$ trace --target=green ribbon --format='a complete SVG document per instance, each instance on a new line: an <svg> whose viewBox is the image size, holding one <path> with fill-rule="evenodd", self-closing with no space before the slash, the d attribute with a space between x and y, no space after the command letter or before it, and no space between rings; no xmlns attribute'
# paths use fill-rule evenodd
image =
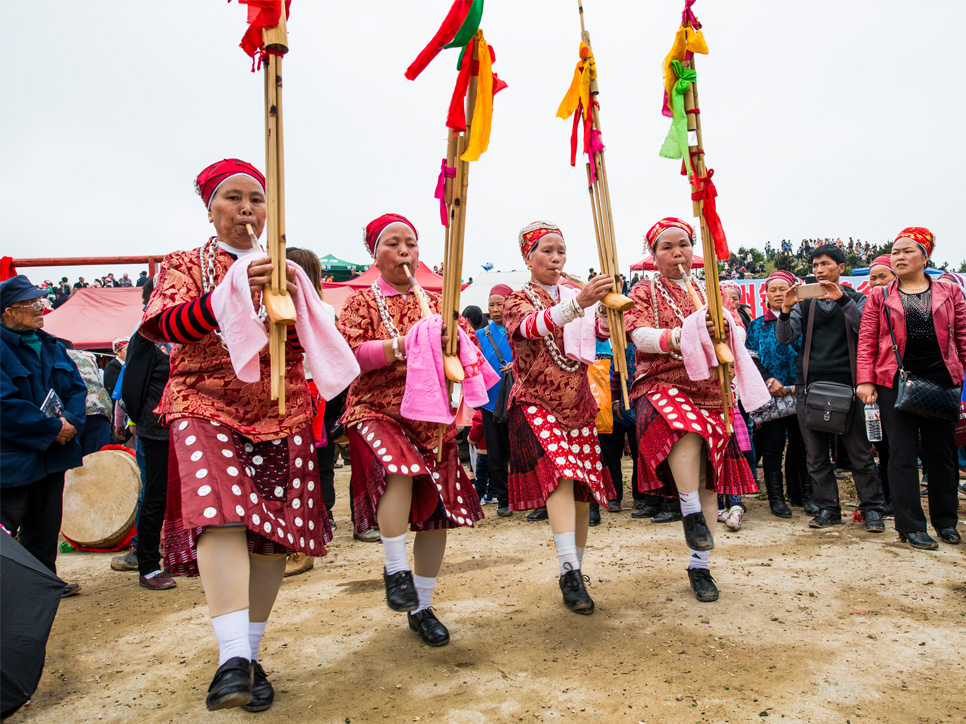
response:
<svg viewBox="0 0 966 724"><path fill-rule="evenodd" d="M683 158L689 177L693 174L688 149L687 121L684 103L684 97L691 83L696 81L696 71L692 69L685 69L680 61L672 60L671 66L678 78L672 88L670 103L672 114L672 122L666 138L660 150L660 156L673 159Z"/></svg>
<svg viewBox="0 0 966 724"><path fill-rule="evenodd" d="M443 48L454 48L458 47L462 48L460 55L457 62L457 70L461 69L463 54L465 47L474 36L479 28L483 11L484 0L474 0L460 28L452 41Z"/></svg>

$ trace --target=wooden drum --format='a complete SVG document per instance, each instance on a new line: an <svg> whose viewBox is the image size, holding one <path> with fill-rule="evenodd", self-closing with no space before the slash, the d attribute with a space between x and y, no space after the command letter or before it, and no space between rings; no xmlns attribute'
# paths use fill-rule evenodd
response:
<svg viewBox="0 0 966 724"><path fill-rule="evenodd" d="M83 457L83 466L66 471L63 499L63 515L61 532L66 538L86 548L112 548L121 542L135 524L138 499L141 485L139 468L133 455L119 450L103 450Z"/></svg>

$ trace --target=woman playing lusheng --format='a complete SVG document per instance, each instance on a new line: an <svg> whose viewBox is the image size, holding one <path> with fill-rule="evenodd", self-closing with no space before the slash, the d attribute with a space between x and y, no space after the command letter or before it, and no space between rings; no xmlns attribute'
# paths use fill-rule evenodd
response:
<svg viewBox="0 0 966 724"><path fill-rule="evenodd" d="M566 260L566 248L560 228L549 222L534 222L520 231L519 240L522 255L531 272L531 279L521 291L507 295L502 314L513 354L514 384L509 418L510 442L509 496L511 509L524 510L546 506L560 566L560 585L565 605L576 613L591 614L595 606L585 587L581 570L589 523L589 503L594 499L603 506L616 495L608 472L603 468L595 426L597 406L588 381L587 365L594 360L595 339L593 317L584 319L585 312L612 290L612 278L602 275L594 276L579 293L557 285ZM565 325L572 325L572 333L565 334Z"/></svg>
<svg viewBox="0 0 966 724"><path fill-rule="evenodd" d="M680 496L685 538L690 549L688 576L698 601L716 601L719 594L709 570L709 552L714 546L711 530L717 518L717 494L739 495L757 491L752 476L734 438L725 433L720 384L714 376L701 382L689 379L681 353L682 323L696 310L678 266L690 273L693 255L693 229L685 222L670 216L652 226L645 238L660 272L651 281L642 281L630 293L636 305L625 314L625 328L637 348L637 374L629 396L635 404L638 441L640 491L657 491L666 496ZM744 330L738 322L730 329L726 322L726 331L734 336L736 345L744 344ZM735 303L729 295L722 294L723 306L737 319ZM695 280L696 293L706 302L704 286Z"/></svg>
<svg viewBox="0 0 966 724"><path fill-rule="evenodd" d="M258 661L259 646L284 573L286 554L295 551L321 557L331 536L319 486L310 424L312 409L302 364L302 349L292 328L286 351L286 413L280 416L277 403L270 401L270 361L267 349L261 349L258 361L260 376L257 382L243 382L236 375L218 316L227 293L240 288L243 298L230 296L247 317L260 307L262 287L271 280L271 259L252 249L246 223L260 236L266 220L264 177L253 165L231 158L208 166L195 182L217 234L201 247L167 255L139 329L150 340L175 342L170 358L171 374L158 408L171 432L167 520L163 526L166 570L183 575L200 575L219 646L219 665L205 701L210 710L239 706L253 712L271 707L274 691ZM352 357L333 327L325 354L331 359ZM247 275L248 288L222 283L236 271ZM288 292L298 296L294 267L288 269ZM333 381L352 376L328 371Z"/></svg>
<svg viewBox="0 0 966 724"><path fill-rule="evenodd" d="M352 466L353 507L356 532L360 534L378 524L385 551L384 579L388 606L393 610L408 612L408 624L428 645L439 646L449 643L449 632L432 611L431 600L446 548L447 529L470 525L484 517L475 490L460 464L455 440L456 428L451 423L445 431L441 463L436 461L439 424L403 418L401 410L407 375L406 333L420 320L420 308L410 287L405 266L415 273L419 259L418 235L412 224L402 216L386 213L367 225L365 244L381 274L370 288L357 290L346 300L337 325L360 363L362 374L350 385L343 422L348 433ZM406 550L407 525L416 532L413 549L414 567L411 573ZM438 314L441 304L439 294L427 294L430 309ZM472 335L472 328L461 318L463 329Z"/></svg>

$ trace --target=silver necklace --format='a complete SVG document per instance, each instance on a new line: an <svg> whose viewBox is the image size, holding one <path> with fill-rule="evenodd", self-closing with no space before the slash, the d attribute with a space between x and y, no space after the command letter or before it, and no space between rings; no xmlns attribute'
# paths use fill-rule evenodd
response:
<svg viewBox="0 0 966 724"><path fill-rule="evenodd" d="M670 297L661 280L661 275L659 275L651 282L652 304L654 319L655 329L661 329L659 318L657 292L659 291L661 295L682 323L685 318L683 313ZM694 286L698 291L699 297L703 295L706 302L707 299L706 292L699 282L695 281ZM668 348L668 354L674 359L679 361L683 360L683 356L678 353Z"/></svg>
<svg viewBox="0 0 966 724"><path fill-rule="evenodd" d="M209 293L216 287L216 281L215 258L218 247L218 237L212 237L207 243L202 246L199 252L199 257L202 273L202 285L203 293ZM262 302L261 292L259 298L258 318L264 323L267 319L267 311ZM224 349L229 349L219 328L217 326L213 331L220 341Z"/></svg>
<svg viewBox="0 0 966 724"><path fill-rule="evenodd" d="M552 334L543 337L543 341L550 353L555 363L563 370L569 372L576 372L579 368L581 364L579 361L571 360L564 355L556 344ZM523 287L524 291L534 306L538 313L544 312L545 309L531 282L527 282Z"/></svg>
<svg viewBox="0 0 966 724"><path fill-rule="evenodd" d="M372 283L371 287L382 322L388 333L390 339L401 336L394 323L388 311L385 298L379 286L378 279ZM423 297L428 304L430 301L427 294L423 291Z"/></svg>

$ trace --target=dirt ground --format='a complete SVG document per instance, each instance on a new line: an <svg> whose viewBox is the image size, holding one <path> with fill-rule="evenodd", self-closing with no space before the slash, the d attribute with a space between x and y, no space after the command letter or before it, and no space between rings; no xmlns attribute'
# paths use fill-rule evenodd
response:
<svg viewBox="0 0 966 724"><path fill-rule="evenodd" d="M153 593L136 585L136 574L110 571L108 554L63 553L57 561L62 578L82 584L82 595L62 601L49 643L46 671L33 701L8 720L12 724L111 722L260 722L361 724L365 722L751 722L766 718L794 722L886 722L928 724L966 720L966 545L921 553L899 543L894 531L874 536L852 521L829 532L809 530L800 508L790 521L770 516L766 503L749 497L745 526L737 533L718 526L711 567L722 593L716 604L696 603L687 582L685 547L680 523L661 525L603 511L603 525L592 530L584 564L598 611L586 618L564 610L557 584L557 565L547 524L498 518L492 505L478 528L453 533L434 603L452 635L450 646L427 648L384 603L381 546L352 540L347 504L348 472L337 473L336 537L326 558L305 574L285 579L262 649L262 661L278 692L273 708L259 715L237 710L207 713L203 699L218 658L199 579L178 579L178 589Z"/></svg>

